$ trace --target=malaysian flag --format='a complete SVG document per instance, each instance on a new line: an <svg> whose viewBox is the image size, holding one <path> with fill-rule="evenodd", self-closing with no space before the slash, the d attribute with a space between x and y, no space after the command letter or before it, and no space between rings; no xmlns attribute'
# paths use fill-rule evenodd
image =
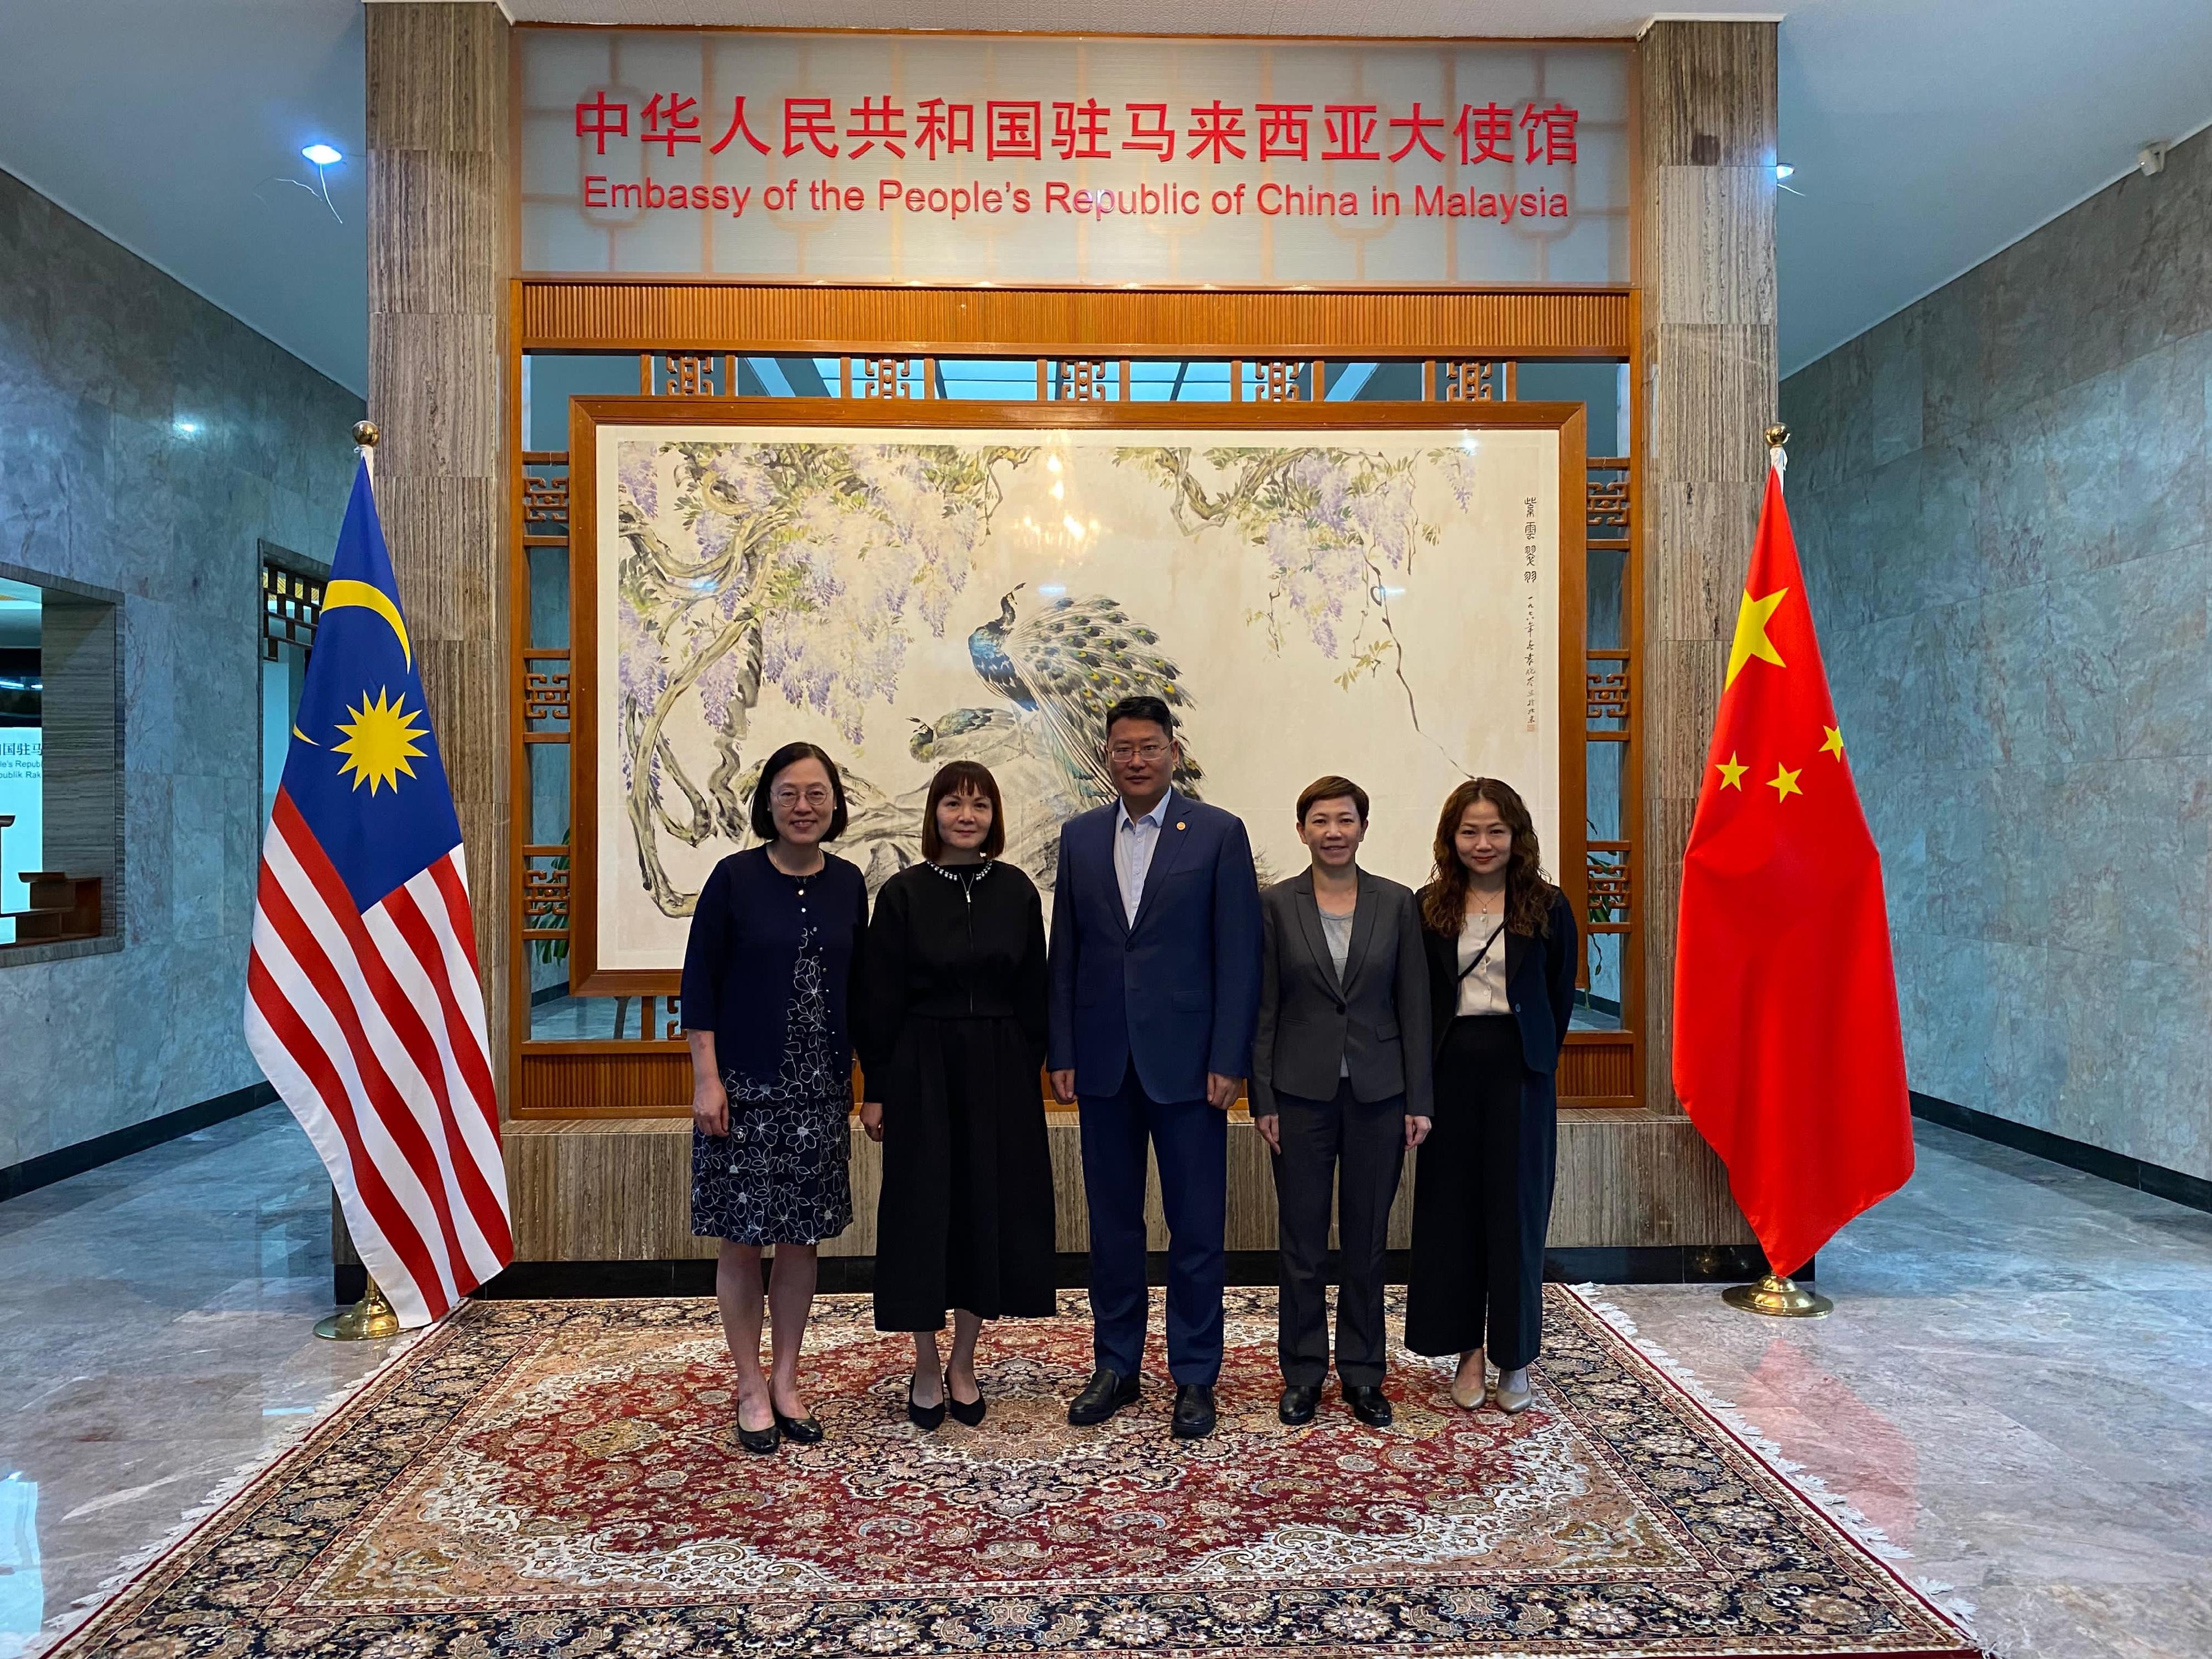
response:
<svg viewBox="0 0 2212 1659"><path fill-rule="evenodd" d="M367 459L355 476L260 867L245 1019L249 1048L323 1157L360 1255L406 1328L440 1319L513 1256L506 1182L459 830L374 505Z"/></svg>

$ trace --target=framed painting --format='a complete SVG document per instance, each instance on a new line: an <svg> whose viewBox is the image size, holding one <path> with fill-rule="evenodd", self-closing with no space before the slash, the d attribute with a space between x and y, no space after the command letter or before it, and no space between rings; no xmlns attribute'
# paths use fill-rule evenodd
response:
<svg viewBox="0 0 2212 1659"><path fill-rule="evenodd" d="M750 844L750 802L763 759L788 740L815 741L839 761L850 823L831 851L860 866L872 886L920 858L922 799L936 768L956 758L989 765L1006 801L1007 854L1050 896L1061 823L1109 799L1102 716L1119 696L1151 692L1174 708L1184 750L1177 786L1245 818L1265 882L1304 868L1293 802L1317 775L1351 776L1373 799L1364 866L1414 886L1426 878L1441 799L1468 775L1502 776L1528 800L1550 871L1583 901L1584 416L1580 404L1508 404L1363 408L1309 403L1190 406L667 398L575 399L571 407L574 840L571 985L576 994L668 994L676 990L691 907L715 861Z"/></svg>

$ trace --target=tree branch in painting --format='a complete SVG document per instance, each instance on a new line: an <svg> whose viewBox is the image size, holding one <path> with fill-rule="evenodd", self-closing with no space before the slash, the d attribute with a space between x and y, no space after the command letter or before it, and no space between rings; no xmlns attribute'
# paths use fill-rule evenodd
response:
<svg viewBox="0 0 2212 1659"><path fill-rule="evenodd" d="M1117 452L1117 459L1138 466L1170 489L1172 516L1186 535L1208 526L1230 529L1266 552L1268 585L1266 604L1244 618L1264 628L1271 650L1281 653L1286 629L1301 629L1326 658L1346 663L1334 682L1342 689L1387 668L1402 693L1414 731L1425 732L1391 610L1419 548L1437 543L1440 529L1422 519L1414 506L1416 455L1392 458L1331 447L1224 448L1206 449L1200 458L1213 477L1212 489L1197 474L1190 448L1130 448ZM1443 449L1426 457L1441 468L1464 507L1472 483L1461 451Z"/></svg>
<svg viewBox="0 0 2212 1659"><path fill-rule="evenodd" d="M994 469L1025 461L1027 447L624 441L617 455L617 526L623 547L617 575L620 750L625 802L645 886L663 915L689 915L696 900L670 880L658 848L661 834L695 846L713 837L746 838L750 780L759 762L744 749L751 716L766 686L833 720L858 743L865 706L895 695L913 614L939 636L1002 492ZM717 757L703 784L690 776L666 734L678 705L694 690Z"/></svg>

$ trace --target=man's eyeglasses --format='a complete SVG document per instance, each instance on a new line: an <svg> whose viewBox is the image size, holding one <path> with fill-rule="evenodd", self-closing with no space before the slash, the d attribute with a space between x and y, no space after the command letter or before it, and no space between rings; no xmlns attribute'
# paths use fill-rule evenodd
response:
<svg viewBox="0 0 2212 1659"><path fill-rule="evenodd" d="M1170 752L1170 744L1153 741L1134 744L1115 744L1108 750L1109 757L1116 763L1139 760L1149 763L1159 761Z"/></svg>

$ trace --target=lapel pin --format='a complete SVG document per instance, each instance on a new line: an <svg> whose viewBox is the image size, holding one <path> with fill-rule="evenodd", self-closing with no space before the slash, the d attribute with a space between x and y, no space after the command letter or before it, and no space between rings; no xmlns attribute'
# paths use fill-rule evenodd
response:
<svg viewBox="0 0 2212 1659"><path fill-rule="evenodd" d="M1185 830L1186 826L1183 821L1177 821L1175 826L1178 831L1182 831Z"/></svg>

